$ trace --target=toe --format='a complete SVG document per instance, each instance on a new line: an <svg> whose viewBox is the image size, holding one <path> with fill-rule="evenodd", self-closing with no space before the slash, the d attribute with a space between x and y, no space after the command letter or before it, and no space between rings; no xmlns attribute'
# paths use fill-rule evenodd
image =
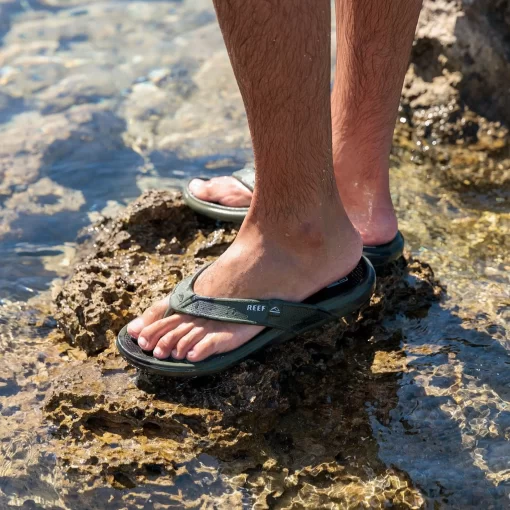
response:
<svg viewBox="0 0 510 510"><path fill-rule="evenodd" d="M216 353L216 348L217 344L215 340L215 335L206 335L202 340L194 345L188 352L186 357L190 361L194 362L198 362L203 360Z"/></svg>
<svg viewBox="0 0 510 510"><path fill-rule="evenodd" d="M205 326L197 325L188 333L179 340L172 351L172 356L176 359L181 360L185 358L189 350L193 348L196 344L202 340L207 333Z"/></svg>
<svg viewBox="0 0 510 510"><path fill-rule="evenodd" d="M199 179L192 179L189 184L189 191L197 198L204 200L208 200L208 193L206 185L206 181Z"/></svg>
<svg viewBox="0 0 510 510"><path fill-rule="evenodd" d="M186 344L192 336L198 335L199 331L203 329L202 324L206 321L203 319L190 320L190 316L183 316L183 322L190 321L191 323L191 328L180 328L178 332L176 328L173 335L169 335L169 339L164 342L158 342L152 354L157 358L164 359L171 355L177 359L183 359L184 356L177 358L174 354L180 342L186 339Z"/></svg>
<svg viewBox="0 0 510 510"><path fill-rule="evenodd" d="M158 320L143 328L138 337L138 343L143 350L153 350L162 336L176 330L184 322L184 318L180 315L175 314L168 317Z"/></svg>
<svg viewBox="0 0 510 510"><path fill-rule="evenodd" d="M179 340L193 329L194 325L192 322L184 322L161 337L157 343L156 349L158 349L154 351L154 356L163 359L169 357L173 349Z"/></svg>
<svg viewBox="0 0 510 510"><path fill-rule="evenodd" d="M210 332L204 336L199 342L195 342L194 346L188 350L186 358L190 361L196 362L204 360L212 355L233 351L251 339L258 333L265 328L257 326L244 326L228 324L219 324L215 330Z"/></svg>
<svg viewBox="0 0 510 510"><path fill-rule="evenodd" d="M135 338L138 338L142 330L146 327L161 319L164 315L168 307L168 297L156 302L150 307L139 317L134 320L128 324L127 330L130 335Z"/></svg>

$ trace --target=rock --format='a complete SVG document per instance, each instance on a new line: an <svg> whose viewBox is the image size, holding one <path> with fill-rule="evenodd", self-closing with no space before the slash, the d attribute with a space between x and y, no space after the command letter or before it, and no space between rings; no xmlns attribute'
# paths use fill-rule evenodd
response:
<svg viewBox="0 0 510 510"><path fill-rule="evenodd" d="M510 2L503 0L488 3L481 0L425 0L417 31L412 60L412 66L416 81L429 85L436 89L435 97L430 96L419 98L419 94L412 100L415 106L440 106L446 104L447 95L439 91L450 88L457 91L463 102L471 109L480 115L490 119L510 122L510 105L508 100L510 77L510 67L508 63L510 44L508 37L510 30Z"/></svg>
<svg viewBox="0 0 510 510"><path fill-rule="evenodd" d="M442 292L429 266L416 261L399 261L379 279L373 301L356 316L309 333L283 346L272 348L217 376L193 380L167 379L137 372L123 361L112 344L119 329L154 300L163 296L182 278L223 251L237 233L230 225L218 230L214 222L198 216L184 206L178 194L156 190L143 195L116 218L94 225L74 273L55 299L55 316L68 342L85 350L90 358L75 362L57 379L45 405L46 416L55 424L55 449L69 487L86 486L79 497L98 497L92 489L107 485L124 489L123 495L113 493L113 501L135 501L138 486L168 487L165 502L179 502L175 479L184 474L197 485L197 464L213 464L222 474L221 480L213 476L211 484L226 484L221 493L235 499L248 492L261 509L277 500L282 507L289 508L301 501L314 508L325 508L326 503L360 505L373 484L381 485L384 501L419 508L423 501L404 473L387 469L373 454L377 449L364 408L365 394L376 394L381 406L375 413L380 420L396 404L396 394L378 395L394 385L378 385L380 379L391 380L400 368L389 368L400 355L392 353L400 344L401 335L396 315L409 319L422 316ZM206 497L198 485L193 496L182 494L188 501ZM371 475L367 481L367 464Z"/></svg>
<svg viewBox="0 0 510 510"><path fill-rule="evenodd" d="M472 187L484 192L494 192L496 201L506 201L510 188L510 159L508 155L509 138L507 126L510 121L510 103L508 99L510 88L510 38L510 1L485 2L480 0L425 0L417 30L410 66L406 78L402 95L400 118L397 124L395 144L399 146L404 139L411 139L417 149L416 163L422 158L430 158L437 168L437 174L446 186L465 191ZM452 152L451 145L457 147Z"/></svg>
<svg viewBox="0 0 510 510"><path fill-rule="evenodd" d="M89 68L87 73L79 74L75 74L64 78L55 84L48 87L38 95L39 108L44 115L58 113L76 105L88 103L95 104L113 96L118 93L118 84L119 80L117 76L108 76L104 73L101 73L99 69Z"/></svg>
<svg viewBox="0 0 510 510"><path fill-rule="evenodd" d="M214 230L212 222L202 222L171 192L147 192L142 199L132 203L120 217L99 227L91 227L100 231L94 240L94 249L78 267L73 278L56 298L56 316L71 343L80 347L92 354L102 351L109 346L115 337L114 333L144 309L155 299L168 293L183 275L193 272L197 266L196 258L219 253L233 238L235 231L231 229L223 231Z"/></svg>
<svg viewBox="0 0 510 510"><path fill-rule="evenodd" d="M392 192L409 246L431 263L449 286L449 301L432 305L441 290L429 267L415 260L396 265L380 281L371 308L344 324L337 324L261 354L220 376L200 381L168 381L136 372L120 358L111 344L119 328L196 267L220 253L236 234L229 225L224 230L186 210L175 193L150 193L123 212L116 212L143 188L173 186L187 175L229 173L249 158L250 143L243 105L209 0L145 2L46 0L35 2L0 0L0 120L3 124L0 157L0 223L3 264L0 270L2 298L23 300L64 272L75 246L65 244L87 220L103 213L117 215L86 230L75 273L58 294L60 333L47 338L53 323L45 312L3 299L0 321L0 473L0 508L211 508L418 508L429 505L467 507L474 501L503 506L508 501L507 466L508 391L504 275L508 270L508 218L501 214L509 167L507 130L497 119L507 119L508 64L504 58L508 23L508 1L426 1L404 90L392 166ZM411 166L398 147L413 148ZM26 244L13 251L22 234Z"/></svg>

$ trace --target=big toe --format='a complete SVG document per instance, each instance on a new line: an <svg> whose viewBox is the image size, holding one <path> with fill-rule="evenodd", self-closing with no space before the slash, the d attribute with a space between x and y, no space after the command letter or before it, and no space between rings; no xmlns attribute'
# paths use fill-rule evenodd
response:
<svg viewBox="0 0 510 510"><path fill-rule="evenodd" d="M208 189L206 185L206 181L199 179L192 179L189 184L189 191L197 198L204 200L208 200L209 196Z"/></svg>
<svg viewBox="0 0 510 510"><path fill-rule="evenodd" d="M155 303L144 311L142 315L138 317L128 324L127 329L128 333L134 338L138 338L142 330L146 327L161 319L164 315L168 307L168 297Z"/></svg>

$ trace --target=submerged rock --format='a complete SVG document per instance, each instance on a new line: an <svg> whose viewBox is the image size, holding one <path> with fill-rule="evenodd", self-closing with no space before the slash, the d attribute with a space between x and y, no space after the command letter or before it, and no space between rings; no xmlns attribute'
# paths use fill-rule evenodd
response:
<svg viewBox="0 0 510 510"><path fill-rule="evenodd" d="M279 508L328 508L333 504L384 506L389 503L418 509L423 502L420 492L411 486L405 473L387 468L378 458L366 408L366 394L375 395L379 406L373 413L381 423L397 402L397 374L405 364L399 350L402 335L399 321L423 316L442 291L429 266L418 261L402 259L378 279L377 290L369 306L355 316L312 332L284 345L269 349L218 376L190 380L168 379L140 373L127 365L112 345L119 329L157 298L166 295L178 281L221 253L236 236L232 225L219 229L213 221L197 216L173 192L147 192L117 218L94 225L74 273L56 297L55 316L68 342L88 352L88 359L74 362L56 381L44 408L48 417L54 423L57 456L71 488L85 484L80 496L94 506L98 487L122 488L109 500L135 504L141 492L165 490L164 502L168 505L186 501L189 508L197 508L215 493L222 495L223 507L242 507L242 502L252 501L256 508L270 508L277 500Z"/></svg>

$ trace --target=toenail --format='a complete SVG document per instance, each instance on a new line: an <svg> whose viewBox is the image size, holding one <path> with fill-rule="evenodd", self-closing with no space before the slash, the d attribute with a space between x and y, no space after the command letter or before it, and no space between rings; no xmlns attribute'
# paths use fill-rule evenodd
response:
<svg viewBox="0 0 510 510"><path fill-rule="evenodd" d="M190 350L187 355L187 356L191 358L195 357L196 354L194 350Z"/></svg>
<svg viewBox="0 0 510 510"><path fill-rule="evenodd" d="M162 349L159 347L157 345L153 352L154 356L159 357L163 355Z"/></svg>
<svg viewBox="0 0 510 510"><path fill-rule="evenodd" d="M178 354L177 349L173 349L171 354L172 354L173 357L176 357Z"/></svg>
<svg viewBox="0 0 510 510"><path fill-rule="evenodd" d="M144 326L144 322L142 318L139 317L129 323L128 327L131 331L138 332L138 333L142 330Z"/></svg>
<svg viewBox="0 0 510 510"><path fill-rule="evenodd" d="M143 349L147 348L147 347L149 343L145 338L141 337L138 340L138 342L139 346Z"/></svg>

